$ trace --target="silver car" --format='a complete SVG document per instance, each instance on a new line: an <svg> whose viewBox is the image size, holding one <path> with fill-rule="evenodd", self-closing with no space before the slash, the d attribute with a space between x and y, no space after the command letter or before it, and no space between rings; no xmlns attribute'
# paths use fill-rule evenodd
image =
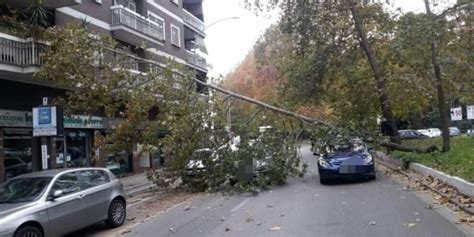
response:
<svg viewBox="0 0 474 237"><path fill-rule="evenodd" d="M80 168L74 169L49 170L18 176L8 181L0 186L0 237L29 237L60 236L105 220L112 227L122 226L126 218L126 201L121 182L107 169L99 168Z"/></svg>

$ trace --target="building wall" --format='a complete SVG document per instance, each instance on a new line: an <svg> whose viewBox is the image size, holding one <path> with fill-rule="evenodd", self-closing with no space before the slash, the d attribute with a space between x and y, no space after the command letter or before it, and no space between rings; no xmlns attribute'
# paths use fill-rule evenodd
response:
<svg viewBox="0 0 474 237"><path fill-rule="evenodd" d="M161 63L166 63L165 58L169 57L180 63L186 64L185 27L183 17L183 0L179 0L178 6L170 0L137 0L137 9L143 17L147 17L149 11L164 20L165 32L165 36L164 41L160 44L148 43L144 49L141 44L136 44L135 50L140 52L136 55L149 59L155 60ZM33 107L38 106L41 102L43 97L55 97L64 95L65 89L56 88L52 83L41 83L32 78L32 74L24 74L21 72L5 73L0 71L0 110L23 111L31 111ZM84 21L88 23L88 28L94 33L109 34L113 37L117 37L111 29L112 21L112 10L113 0L102 0L101 5L94 0L82 0L81 4L69 7L58 8L54 10L54 23L58 26L64 26L70 23L83 23ZM6 130L12 130L8 126L4 128L0 126L0 183L5 179L4 162L3 164L5 142L3 137ZM31 138L32 160L34 168L39 165L39 140L35 138ZM180 32L180 46L178 47L171 43L171 25L178 27ZM131 162L135 172L140 170L140 157L135 157ZM107 154L103 152L98 154L103 158L92 164L98 166L105 166L105 159ZM94 130L88 130L87 133L93 133ZM12 142L7 139L7 144ZM87 142L91 143L92 139ZM206 72L198 72L202 74ZM31 132L31 128L27 128Z"/></svg>
<svg viewBox="0 0 474 237"><path fill-rule="evenodd" d="M183 16L182 0L179 1L179 5L172 3L171 0L141 0L144 8L139 12L142 16L147 17L149 11L164 20L165 30L165 39L163 45L147 42L146 47L155 49L154 52L158 52L160 56L173 57L178 58L177 62L184 63L186 57L185 40L185 32ZM85 21L89 23L88 27L93 31L98 33L113 34L110 30L112 20L111 7L113 2L112 0L102 1L102 4L98 4L93 0L83 0L81 4L76 6L60 8L55 10L55 21L57 25L62 26L72 22L78 23ZM180 30L180 46L178 47L171 43L171 25L177 26ZM142 45L134 45L139 47Z"/></svg>

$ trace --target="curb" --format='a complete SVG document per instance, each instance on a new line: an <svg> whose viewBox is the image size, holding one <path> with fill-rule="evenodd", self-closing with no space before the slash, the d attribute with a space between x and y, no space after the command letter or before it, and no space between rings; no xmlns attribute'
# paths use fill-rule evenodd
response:
<svg viewBox="0 0 474 237"><path fill-rule="evenodd" d="M155 185L155 184L151 182L146 182L148 183L145 183L129 187L128 187L124 190L126 197L131 197L136 194L141 193L154 187Z"/></svg>
<svg viewBox="0 0 474 237"><path fill-rule="evenodd" d="M410 163L408 168L425 176L431 176L442 181L447 184L454 187L461 193L474 198L474 184L466 181L460 177L454 176L449 175L443 172L439 171L418 163ZM388 163L397 167L403 167L402 161L392 158L381 152L377 152L376 157L383 161Z"/></svg>
<svg viewBox="0 0 474 237"><path fill-rule="evenodd" d="M461 178L456 176L452 176L440 171L431 168L418 163L410 163L409 168L413 170L426 176L431 176L440 180L458 189L458 191L464 194L469 196L474 197L474 184L466 181Z"/></svg>
<svg viewBox="0 0 474 237"><path fill-rule="evenodd" d="M474 207L466 206L463 204L454 199L449 195L443 193L424 182L419 182L420 185L429 190L447 199L449 203L453 204L466 213L472 215L474 215ZM384 166L387 168L398 172L406 177L412 177L407 173L402 170L398 164L402 164L399 161L389 157L382 153L383 154L378 154L377 158L379 158L376 163L380 165ZM421 175L426 175L413 169L412 170L414 171L423 174ZM433 170L433 169L430 168L425 166L423 167ZM438 172L445 175L444 173L434 170L434 171ZM457 191L461 194L465 194L459 191ZM450 185L452 186L456 188L454 185ZM430 174L429 174L425 176L432 175ZM467 181L462 180L465 182ZM457 178L459 177L454 177Z"/></svg>

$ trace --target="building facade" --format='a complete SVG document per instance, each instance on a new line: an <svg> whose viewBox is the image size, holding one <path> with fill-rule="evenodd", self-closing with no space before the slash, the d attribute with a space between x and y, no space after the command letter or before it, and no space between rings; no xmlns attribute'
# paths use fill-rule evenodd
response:
<svg viewBox="0 0 474 237"><path fill-rule="evenodd" d="M43 5L52 15L52 25L63 26L72 22L87 22L89 29L95 33L109 34L126 50L137 57L153 60L165 64L169 59L184 65L194 71L198 79L205 80L207 71L203 8L202 10L202 0L44 0ZM42 62L41 54L48 46L41 43L11 35L0 28L0 182L22 173L41 170L41 142L32 136L32 108L39 105L44 97L56 97L64 94L65 90L57 87L53 84L34 80L31 76L40 69ZM110 128L109 119L91 115L74 115L64 118L64 136L53 138L51 145L50 168L88 166L105 166L116 172L132 172L151 166L149 158L135 157L127 152L111 155L106 154L104 161L95 163L92 159L94 152L92 148L94 133L105 132ZM12 1L0 0L0 4L26 10L31 0L18 0ZM146 66L131 58L130 70L141 72L149 70Z"/></svg>

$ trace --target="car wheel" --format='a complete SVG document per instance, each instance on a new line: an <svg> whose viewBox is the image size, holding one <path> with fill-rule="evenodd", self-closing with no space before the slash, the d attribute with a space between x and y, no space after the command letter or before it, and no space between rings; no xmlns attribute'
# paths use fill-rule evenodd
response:
<svg viewBox="0 0 474 237"><path fill-rule="evenodd" d="M324 184L322 185L327 184L329 183L329 180L328 179L321 176L320 177L320 184Z"/></svg>
<svg viewBox="0 0 474 237"><path fill-rule="evenodd" d="M376 175L374 174L369 176L369 180L376 180Z"/></svg>
<svg viewBox="0 0 474 237"><path fill-rule="evenodd" d="M34 226L23 226L19 228L14 235L14 237L43 237L43 234L40 229Z"/></svg>
<svg viewBox="0 0 474 237"><path fill-rule="evenodd" d="M108 214L107 224L111 227L114 228L120 226L125 222L126 216L126 207L125 202L119 199L114 199L110 205L109 209Z"/></svg>

